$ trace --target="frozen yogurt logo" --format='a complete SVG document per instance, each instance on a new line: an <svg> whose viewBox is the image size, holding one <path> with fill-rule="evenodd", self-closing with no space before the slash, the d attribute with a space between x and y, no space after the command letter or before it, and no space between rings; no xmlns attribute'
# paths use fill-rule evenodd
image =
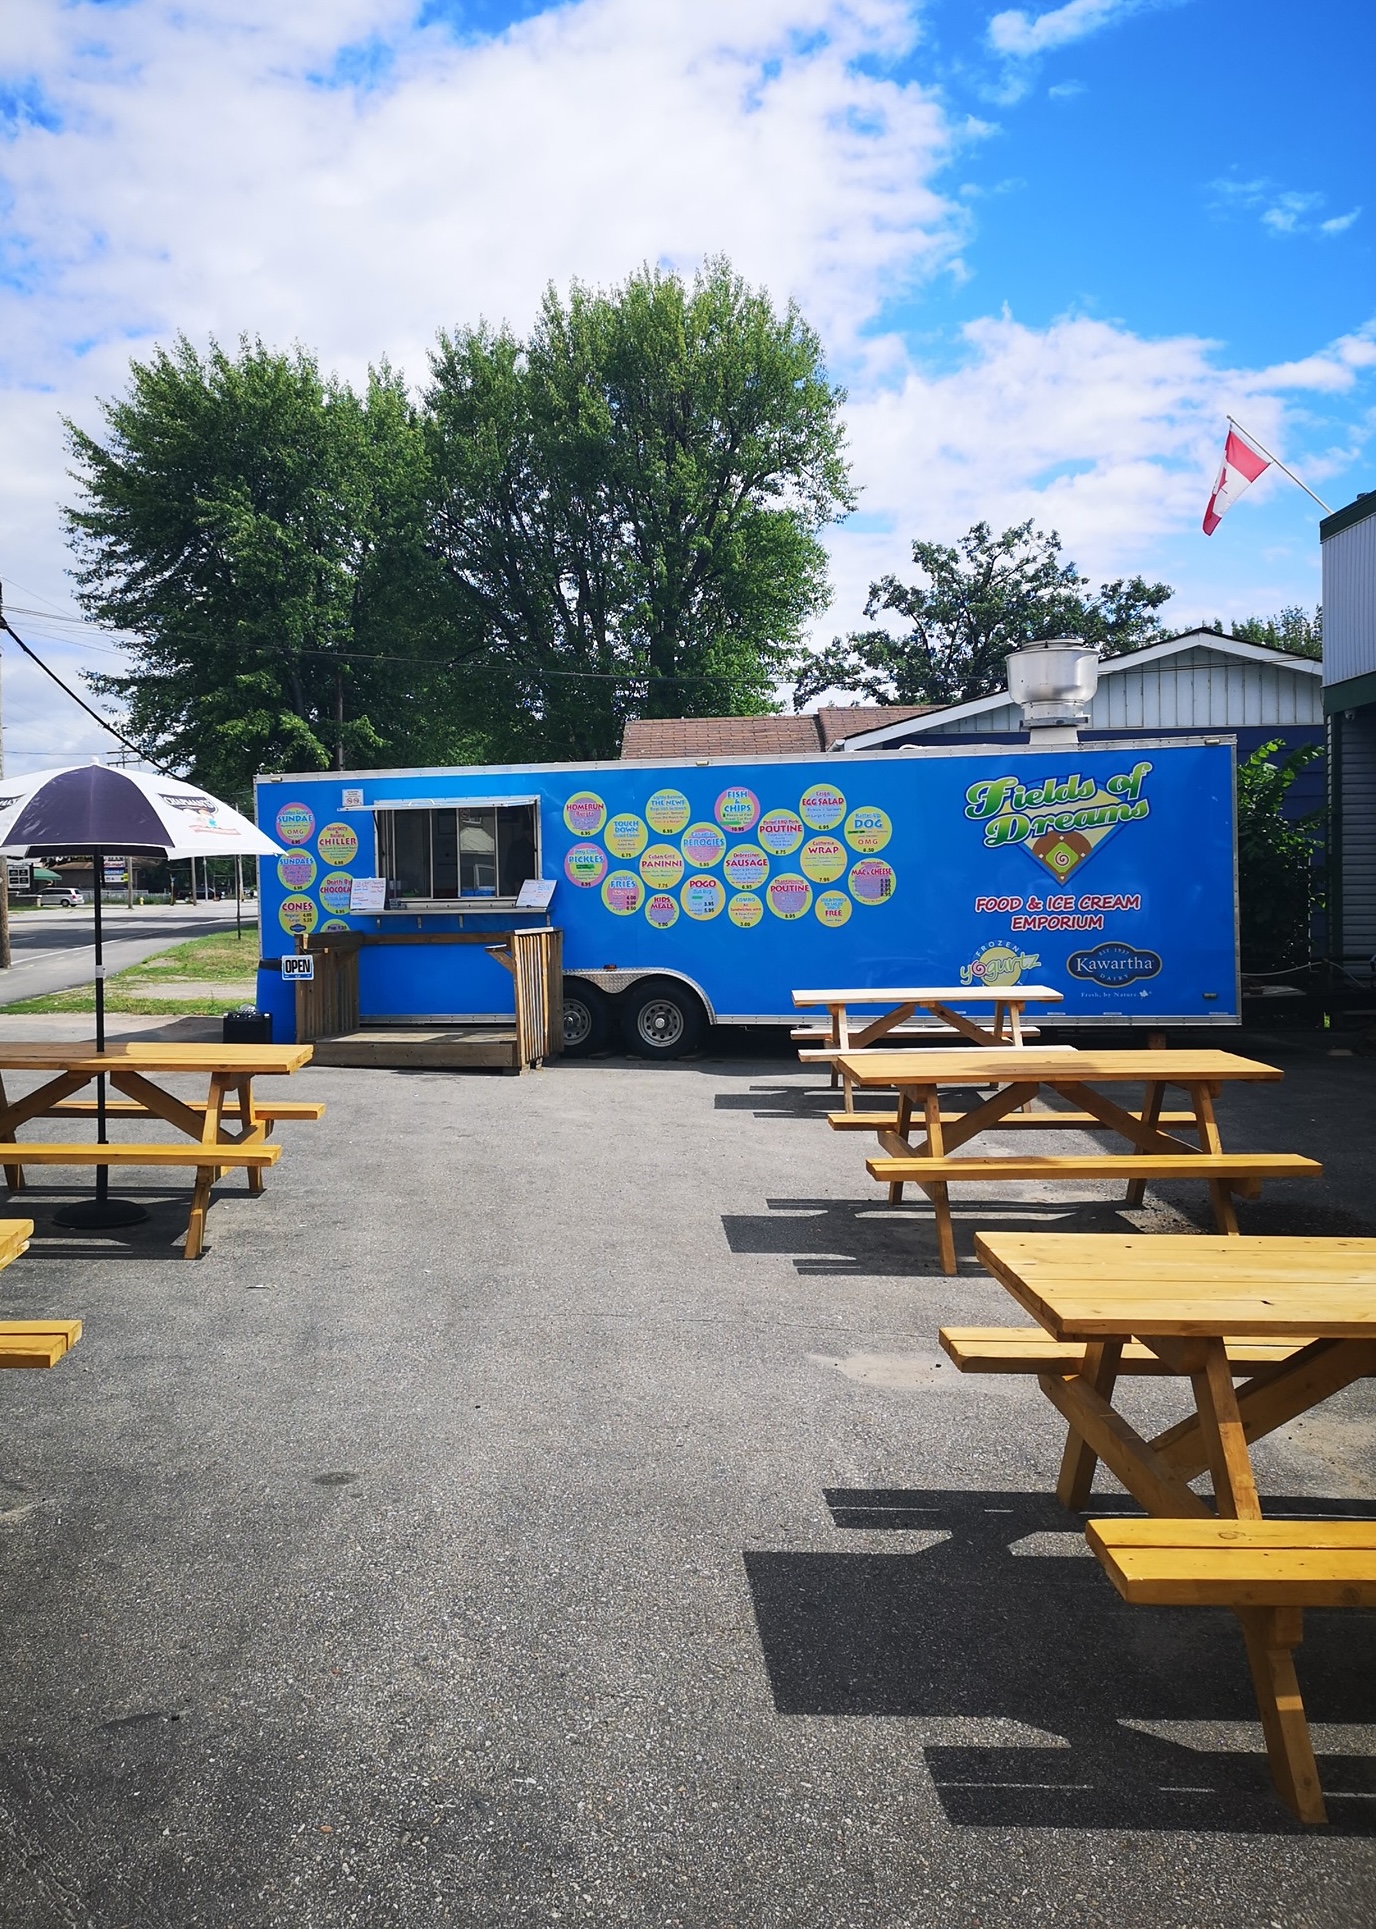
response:
<svg viewBox="0 0 1376 1929"><path fill-rule="evenodd" d="M292 845L300 845L306 843L313 833L316 821L313 812L302 803L288 803L279 809L274 820L277 837L281 842Z"/></svg>
<svg viewBox="0 0 1376 1929"><path fill-rule="evenodd" d="M799 814L807 827L815 831L825 831L833 829L840 824L846 813L846 799L833 785L819 783L804 793L799 806Z"/></svg>
<svg viewBox="0 0 1376 1929"><path fill-rule="evenodd" d="M1015 948L1002 944L994 944L984 948L969 965L960 967L960 982L965 985L976 984L987 986L1010 986L1018 983L1023 971L1039 966L1041 961L1039 955L1021 953Z"/></svg>
<svg viewBox="0 0 1376 1929"><path fill-rule="evenodd" d="M633 914L641 908L645 895L643 883L638 874L622 871L613 873L607 878L602 887L601 896L605 907L616 915L625 916Z"/></svg>
<svg viewBox="0 0 1376 1929"><path fill-rule="evenodd" d="M679 906L675 898L667 892L659 892L650 896L646 903L645 912L647 922L655 928L666 929L670 927L677 921L679 914Z"/></svg>
<svg viewBox="0 0 1376 1929"><path fill-rule="evenodd" d="M753 791L743 786L732 786L723 791L716 800L714 814L719 825L730 834L741 834L752 828L758 819L760 810L759 799Z"/></svg>
<svg viewBox="0 0 1376 1929"><path fill-rule="evenodd" d="M673 890L683 878L686 863L679 850L671 845L661 843L650 846L640 858L639 871L647 886L653 891L661 892Z"/></svg>
<svg viewBox="0 0 1376 1929"><path fill-rule="evenodd" d="M833 836L818 836L809 840L802 850L799 861L804 874L815 883L828 884L844 875L849 859L845 845Z"/></svg>
<svg viewBox="0 0 1376 1929"><path fill-rule="evenodd" d="M606 821L606 807L603 798L587 791L574 794L567 799L563 811L563 817L566 828L575 836L588 837L598 834Z"/></svg>
<svg viewBox="0 0 1376 1929"><path fill-rule="evenodd" d="M1064 881L1120 825L1145 819L1151 812L1144 785L1154 766L1143 760L1129 770L1110 775L1101 787L1097 779L1073 773L1026 786L1010 774L978 782L966 791L965 817L982 823L985 849L1019 844L1058 881Z"/></svg>
<svg viewBox="0 0 1376 1929"><path fill-rule="evenodd" d="M333 822L322 829L317 840L317 847L322 861L333 868L351 865L357 855L359 847L359 839L352 827L341 822Z"/></svg>
<svg viewBox="0 0 1376 1929"><path fill-rule="evenodd" d="M858 903L871 906L888 902L896 888L896 876L891 866L884 859L863 858L852 867L848 881L851 894Z"/></svg>
<svg viewBox="0 0 1376 1929"><path fill-rule="evenodd" d="M685 795L676 789L666 788L655 792L646 804L645 815L651 829L659 836L675 835L682 831L689 821L691 813L689 802Z"/></svg>
<svg viewBox="0 0 1376 1929"><path fill-rule="evenodd" d="M277 873L279 881L288 891L296 892L308 890L315 880L317 872L316 859L307 851L297 849L288 851L277 860Z"/></svg>
<svg viewBox="0 0 1376 1929"><path fill-rule="evenodd" d="M600 884L608 869L608 859L600 846L585 843L571 847L564 860L564 873L572 884L585 888L591 888Z"/></svg>
<svg viewBox="0 0 1376 1929"><path fill-rule="evenodd" d="M337 871L328 874L320 881L319 894L322 905L332 913L346 912L350 908L353 879L347 872Z"/></svg>
<svg viewBox="0 0 1376 1929"><path fill-rule="evenodd" d="M1066 962L1072 977L1090 981L1102 988L1115 988L1158 975L1162 968L1162 956L1150 950L1139 949L1120 941L1107 941L1088 951L1073 953Z"/></svg>
<svg viewBox="0 0 1376 1929"><path fill-rule="evenodd" d="M765 881L769 870L769 859L763 851L752 845L742 845L731 850L724 860L723 871L728 882L737 890L752 891Z"/></svg>
<svg viewBox="0 0 1376 1929"><path fill-rule="evenodd" d="M684 836L681 843L682 852L689 865L696 869L710 869L720 862L726 848L726 837L715 824L701 822L691 826Z"/></svg>
<svg viewBox="0 0 1376 1929"><path fill-rule="evenodd" d="M766 892L766 901L771 912L782 920L793 921L804 916L811 907L813 893L810 885L804 877L796 874L782 873L771 880Z"/></svg>
<svg viewBox="0 0 1376 1929"><path fill-rule="evenodd" d="M800 817L790 810L776 809L769 812L761 819L757 832L758 841L770 855L779 856L790 854L797 849L805 834L805 827Z"/></svg>
<svg viewBox="0 0 1376 1929"><path fill-rule="evenodd" d="M624 860L635 858L645 849L648 839L647 825L638 815L628 812L620 812L611 817L606 826L605 841L613 855Z"/></svg>

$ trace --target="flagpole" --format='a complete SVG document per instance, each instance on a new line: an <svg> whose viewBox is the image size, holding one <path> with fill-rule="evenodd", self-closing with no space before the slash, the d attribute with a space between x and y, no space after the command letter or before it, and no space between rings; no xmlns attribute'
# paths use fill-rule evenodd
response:
<svg viewBox="0 0 1376 1929"><path fill-rule="evenodd" d="M1226 419L1232 427L1238 430L1256 449L1292 480L1323 509L1326 515L1333 513L1330 507L1296 474L1232 416L1228 415Z"/></svg>

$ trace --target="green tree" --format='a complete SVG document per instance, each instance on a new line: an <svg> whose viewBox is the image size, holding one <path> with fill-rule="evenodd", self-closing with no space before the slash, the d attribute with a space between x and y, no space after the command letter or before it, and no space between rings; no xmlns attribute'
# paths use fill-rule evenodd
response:
<svg viewBox="0 0 1376 1929"><path fill-rule="evenodd" d="M1269 618L1252 617L1231 625L1231 636L1265 647L1313 659L1322 658L1322 606L1316 606L1311 618L1301 606L1291 605Z"/></svg>
<svg viewBox="0 0 1376 1929"><path fill-rule="evenodd" d="M66 424L83 499L66 513L82 604L98 621L128 634L134 667L123 675L89 678L96 690L123 700L132 733L151 753L242 802L258 770L418 761L444 746L448 669L433 662L439 637L454 654L452 623L426 542L428 488L424 436L400 378L385 366L371 373L363 393L322 377L313 358L300 349L287 356L244 341L232 357L213 342L204 358L184 337L131 368L129 392L103 407L104 440Z"/></svg>
<svg viewBox="0 0 1376 1929"><path fill-rule="evenodd" d="M872 585L864 613L870 620L890 613L902 619L905 629L874 628L839 638L807 662L795 691L795 708L830 689L861 693L879 703L946 704L989 694L1005 686L1007 652L1023 645L1060 636L1077 636L1110 657L1141 646L1159 635L1158 610L1173 594L1165 583L1148 584L1140 575L1107 583L1087 597L1088 579L1061 558L1059 535L1034 531L1031 520L994 536L986 522L976 523L955 547L915 540L911 551L926 580L908 586L890 574Z"/></svg>
<svg viewBox="0 0 1376 1929"><path fill-rule="evenodd" d="M1285 815L1286 796L1301 771L1323 753L1319 745L1302 745L1277 760L1281 739L1260 745L1237 769L1237 806L1241 961L1243 969L1258 972L1286 970L1309 961L1311 915L1317 903L1316 834L1322 811L1297 818Z"/></svg>
<svg viewBox="0 0 1376 1929"><path fill-rule="evenodd" d="M819 341L792 304L782 314L717 259L688 286L676 275L646 269L609 293L574 285L566 302L549 289L528 343L488 326L441 335L427 396L434 535L462 632L483 638L473 669L491 729L507 749L547 756L614 756L627 717L770 710L774 685L792 672L805 622L826 604L827 586L820 527L853 506L839 415L843 394L826 380Z"/></svg>

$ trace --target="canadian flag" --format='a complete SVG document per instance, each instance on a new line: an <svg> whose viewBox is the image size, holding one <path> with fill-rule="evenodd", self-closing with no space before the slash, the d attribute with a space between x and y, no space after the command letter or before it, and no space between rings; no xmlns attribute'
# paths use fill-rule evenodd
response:
<svg viewBox="0 0 1376 1929"><path fill-rule="evenodd" d="M1270 465L1269 460L1261 455L1234 429L1229 428L1223 461L1203 518L1202 528L1205 535L1212 535L1227 510L1237 499Z"/></svg>

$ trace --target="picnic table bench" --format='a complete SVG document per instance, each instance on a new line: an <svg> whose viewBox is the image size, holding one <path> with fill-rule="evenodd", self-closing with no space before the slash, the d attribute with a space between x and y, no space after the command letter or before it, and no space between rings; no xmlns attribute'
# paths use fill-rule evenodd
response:
<svg viewBox="0 0 1376 1929"><path fill-rule="evenodd" d="M1238 1231L1232 1192L1253 1197L1262 1179L1320 1175L1321 1165L1297 1154L1223 1152L1212 1100L1223 1082L1279 1082L1281 1070L1221 1050L1125 1050L1066 1053L1038 1047L997 1052L946 1050L856 1055L839 1061L857 1088L896 1089L898 1100L892 1113L831 1113L834 1130L873 1130L886 1156L867 1159L867 1169L897 1204L907 1183L917 1183L932 1201L943 1271L956 1272L948 1187L953 1183L1127 1179L1127 1204L1140 1204L1147 1180L1188 1178L1206 1181L1219 1231L1233 1235ZM1129 1142L1128 1153L1017 1154L953 1157L956 1150L990 1129L1061 1130L1069 1123L1081 1131L1110 1131ZM993 1083L1000 1089L966 1111L942 1110L941 1092ZM1115 1103L1095 1086L1143 1084L1145 1094L1139 1110ZM1190 1100L1190 1111L1163 1113L1166 1088L1183 1088ZM1071 1101L1071 1111L1032 1107L1041 1091ZM1194 1143L1178 1134L1181 1126L1194 1134Z"/></svg>
<svg viewBox="0 0 1376 1929"><path fill-rule="evenodd" d="M1102 1460L1152 1518L1089 1521L1087 1541L1122 1597L1131 1602L1229 1606L1240 1619L1275 1787L1301 1821L1322 1823L1327 1816L1294 1663L1305 1607L1376 1606L1376 1522L1264 1520L1248 1446L1360 1378L1376 1375L1376 1240L1219 1236L1024 1235L980 1233L975 1248L988 1269L1038 1322L1036 1329L1008 1329L1001 1344L990 1329L944 1329L941 1343L961 1370L1029 1371L1069 1426L1056 1494L1072 1510L1088 1507L1097 1462ZM1169 1374L1189 1383L1195 1411L1151 1440L1144 1439L1112 1401L1118 1380L1141 1370ZM1215 1513L1188 1483L1206 1470L1212 1477Z"/></svg>
<svg viewBox="0 0 1376 1929"><path fill-rule="evenodd" d="M148 1166L190 1170L196 1173L183 1256L191 1260L201 1254L211 1189L224 1170L245 1169L250 1191L262 1191L264 1170L280 1160L282 1145L268 1142L275 1123L283 1120L320 1118L325 1106L317 1102L261 1101L254 1092L255 1078L290 1075L312 1059L310 1045L192 1045L125 1040L99 1051L90 1043L0 1043L0 1162L12 1191L23 1189L25 1166ZM105 1118L155 1120L185 1134L185 1141L19 1140L19 1127L37 1118L90 1118L102 1112L102 1101L72 1097L101 1077L124 1097L103 1103ZM206 1099L188 1101L164 1088L157 1075L202 1074L209 1080ZM52 1074L44 1084L11 1102L6 1096L2 1077L5 1071L38 1071Z"/></svg>
<svg viewBox="0 0 1376 1929"><path fill-rule="evenodd" d="M82 1330L81 1321L44 1319L40 1320L0 1320L0 1369L51 1368L79 1340ZM25 1218L0 1219L0 1270L6 1268L26 1250L34 1229L33 1220Z"/></svg>
<svg viewBox="0 0 1376 1929"><path fill-rule="evenodd" d="M843 1084L846 1110L852 1109L853 1087L838 1063L843 1056L873 1046L918 1040L948 1041L952 1034L976 1045L1017 1048L1039 1033L1023 1024L1022 1015L1027 1003L1060 1003L1063 995L1050 987L1027 985L993 987L975 986L861 989L797 990L792 993L795 1008L825 1008L826 1022L794 1029L789 1036L799 1045L800 1062L829 1064L832 1085ZM992 1007L992 1022L983 1026L956 1006ZM881 1005L888 1008L862 1025L857 1023L853 1011ZM929 1013L927 1022L911 1023L919 1009Z"/></svg>

